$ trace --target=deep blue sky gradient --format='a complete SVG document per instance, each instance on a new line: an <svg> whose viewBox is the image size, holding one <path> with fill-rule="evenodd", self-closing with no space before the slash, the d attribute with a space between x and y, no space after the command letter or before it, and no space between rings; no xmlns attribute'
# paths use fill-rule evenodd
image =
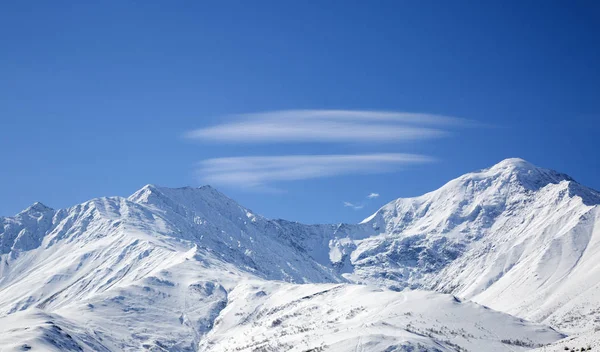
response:
<svg viewBox="0 0 600 352"><path fill-rule="evenodd" d="M90 2L5 2L0 9L0 215L12 215L37 200L56 208L73 205L97 196L128 195L149 182L166 186L200 185L194 173L194 163L206 158L243 155L409 152L434 156L440 161L388 174L351 176L284 183L285 194L263 194L223 188L223 192L262 215L306 222L357 222L391 199L422 194L463 173L491 165L507 157L521 157L537 165L556 169L595 189L600 189L600 5L598 1L280 1L148 2L118 1ZM296 144L241 146L198 143L180 137L185 131L218 123L223 115L281 109L369 109L432 113L471 119L487 126L456 131L453 136L434 141L391 144ZM342 201L359 201L373 191L382 195L358 212L342 206Z"/></svg>

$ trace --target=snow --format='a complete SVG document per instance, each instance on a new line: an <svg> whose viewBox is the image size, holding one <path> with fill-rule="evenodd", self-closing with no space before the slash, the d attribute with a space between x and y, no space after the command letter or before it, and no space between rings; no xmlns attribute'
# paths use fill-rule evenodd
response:
<svg viewBox="0 0 600 352"><path fill-rule="evenodd" d="M600 330L595 329L567 337L549 345L538 348L532 351L539 352L549 352L582 351L597 351L600 347Z"/></svg>
<svg viewBox="0 0 600 352"><path fill-rule="evenodd" d="M583 341L592 341L600 316L600 263L600 194L579 184L567 175L537 167L521 159L507 159L488 169L468 173L423 196L392 201L359 224L313 225L266 219L208 186L170 189L149 184L127 198L118 197L98 198L66 209L52 210L39 202L13 217L0 218L0 345L9 350L64 350L105 351L170 350L175 351L280 350L286 346L297 351L329 347L333 350L455 350L518 351L549 344L566 337L557 330ZM562 340L543 348L564 347Z"/></svg>
<svg viewBox="0 0 600 352"><path fill-rule="evenodd" d="M489 351L524 350L528 347L543 345L560 338L560 334L546 327L526 322L514 317L493 311L470 302L460 302L454 296L422 291L413 291L402 293L358 285L328 284L296 285L258 282L238 286L229 294L229 302L215 323L215 327L200 345L200 351L307 351L327 347L336 351L410 351L414 350L427 351L485 350ZM525 348L510 344L508 340L524 342Z"/></svg>
<svg viewBox="0 0 600 352"><path fill-rule="evenodd" d="M600 196L597 192L578 184L567 175L536 167L520 159L508 159L488 169L467 174L449 182L438 190L416 198L397 200L383 207L373 216L361 223L385 229L383 236L374 236L355 242L356 248L353 253L354 276L359 280L383 286L418 287L450 293L520 317L547 323L567 331L584 331L595 326L594 317L599 306L596 278L600 276L597 263L598 253Z"/></svg>

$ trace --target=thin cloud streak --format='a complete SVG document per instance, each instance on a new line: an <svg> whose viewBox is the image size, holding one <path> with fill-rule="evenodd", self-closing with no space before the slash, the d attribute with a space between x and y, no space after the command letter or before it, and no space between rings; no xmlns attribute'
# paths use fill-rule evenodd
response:
<svg viewBox="0 0 600 352"><path fill-rule="evenodd" d="M350 202L343 202L344 207L349 207L355 210L359 210L365 207L361 204L354 204Z"/></svg>
<svg viewBox="0 0 600 352"><path fill-rule="evenodd" d="M228 122L187 132L184 137L201 141L232 143L317 142L390 142L411 141L436 138L442 137L449 134L448 127L467 126L471 121L458 118L429 114L382 111L345 110L284 110L280 111L235 115L228 118Z"/></svg>
<svg viewBox="0 0 600 352"><path fill-rule="evenodd" d="M347 201L343 202L344 207L349 207L355 210L359 210L364 208L371 200L379 197L380 195L377 193L370 193L365 197L366 199L361 202L349 202Z"/></svg>
<svg viewBox="0 0 600 352"><path fill-rule="evenodd" d="M390 153L382 153L380 154L312 155L266 156L251 156L216 158L201 161L198 165L197 172L200 179L206 183L246 188L259 188L270 189L272 183L329 177L352 174L380 173L393 171L403 166L427 163L435 161L432 157L414 154Z"/></svg>

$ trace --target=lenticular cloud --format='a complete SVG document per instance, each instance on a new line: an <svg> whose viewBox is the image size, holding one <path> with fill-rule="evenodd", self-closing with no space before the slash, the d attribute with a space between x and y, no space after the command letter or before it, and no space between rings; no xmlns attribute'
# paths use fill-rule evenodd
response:
<svg viewBox="0 0 600 352"><path fill-rule="evenodd" d="M320 142L338 143L343 142L390 142L411 141L441 137L449 134L449 128L468 124L467 120L439 115L382 111L340 110L287 110L280 111L237 115L225 118L226 122L216 125L193 130L186 133L186 137L197 140L210 142L243 143Z"/></svg>
<svg viewBox="0 0 600 352"><path fill-rule="evenodd" d="M352 174L389 172L403 166L431 162L435 160L424 155L393 153L383 153L379 154L313 155L275 156L251 156L206 159L198 164L198 173L205 183L251 187L263 186L272 182L301 180Z"/></svg>

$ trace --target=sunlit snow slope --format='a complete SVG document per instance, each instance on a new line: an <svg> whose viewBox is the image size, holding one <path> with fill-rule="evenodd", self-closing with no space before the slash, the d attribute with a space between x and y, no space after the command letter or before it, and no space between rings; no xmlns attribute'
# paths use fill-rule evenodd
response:
<svg viewBox="0 0 600 352"><path fill-rule="evenodd" d="M135 350L206 351L303 350L317 349L378 351L383 350L523 350L544 345L565 337L548 327L527 322L520 318L551 325L568 332L592 330L600 312L598 248L600 195L560 173L536 167L520 159L508 159L488 169L461 176L437 190L420 197L393 201L360 224L312 225L262 218L210 187L170 189L148 185L128 198L115 197L95 199L68 209L54 210L37 203L15 216L0 220L0 350L25 349L106 351ZM408 290L433 290L454 295ZM469 299L494 309L488 309L463 299Z"/></svg>
<svg viewBox="0 0 600 352"><path fill-rule="evenodd" d="M380 228L384 234L360 241L352 255L355 273L366 280L392 285L399 281L415 287L428 288L470 299L498 310L536 321L541 321L569 330L584 330L593 327L600 307L600 225L600 194L575 182L566 175L536 167L520 159L507 159L489 169L467 174L451 181L438 190L416 198L397 200L385 206L364 223Z"/></svg>

